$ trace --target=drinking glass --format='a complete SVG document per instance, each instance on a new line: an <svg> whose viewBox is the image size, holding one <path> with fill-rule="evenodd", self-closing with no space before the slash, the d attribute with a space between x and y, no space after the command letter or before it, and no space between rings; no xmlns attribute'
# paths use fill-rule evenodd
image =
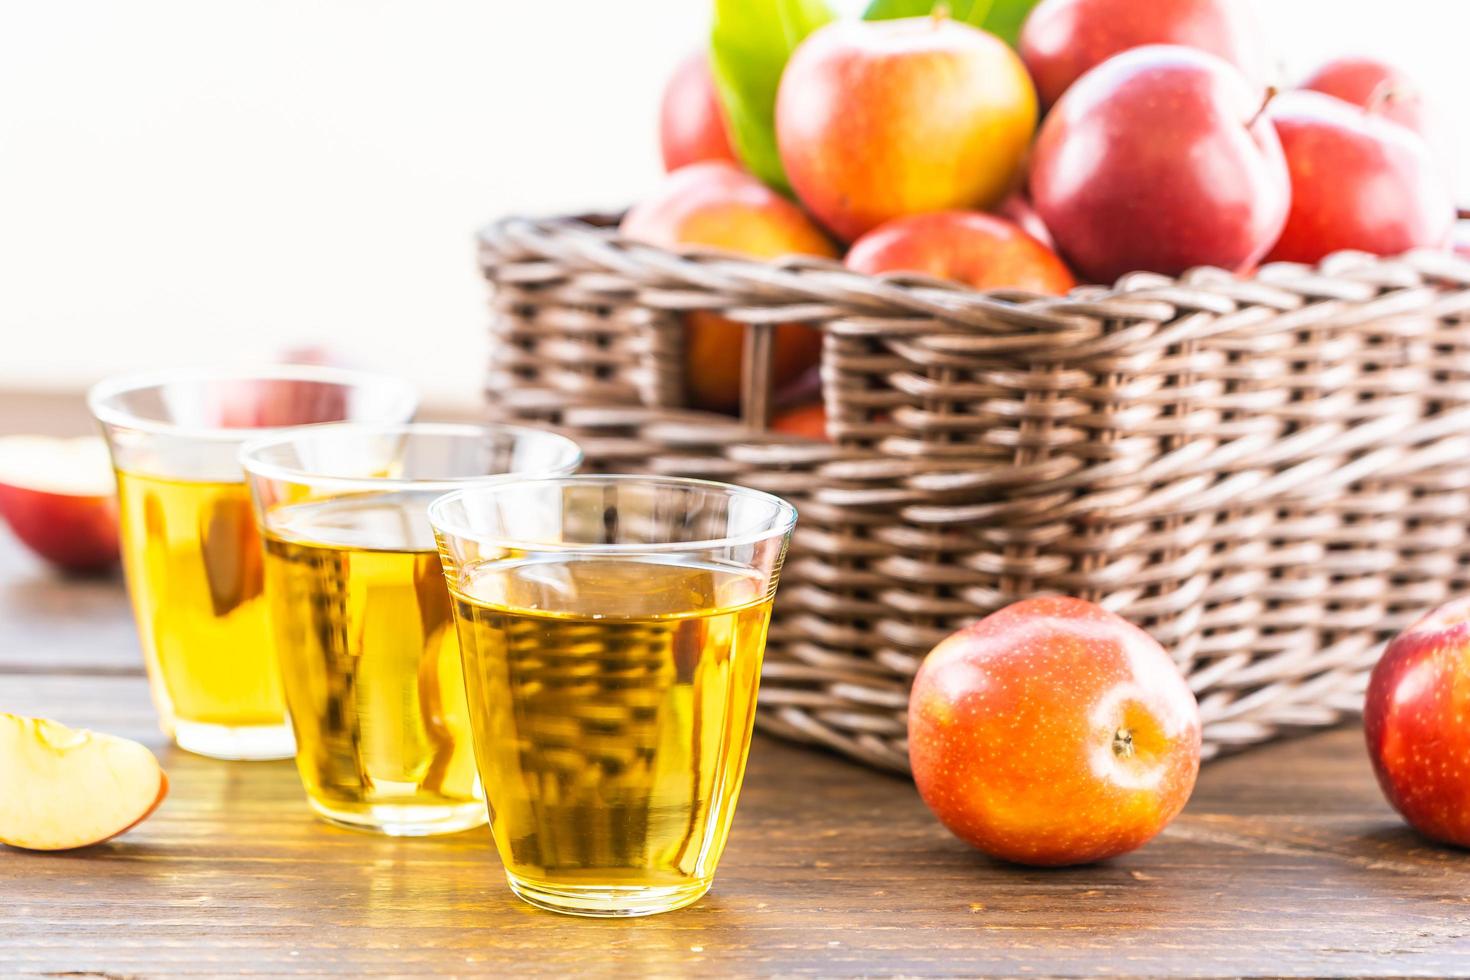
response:
<svg viewBox="0 0 1470 980"><path fill-rule="evenodd" d="M308 427L251 443L241 451L263 539L265 589L297 747L296 760L310 805L322 818L338 825L401 836L452 833L485 823L486 811L474 763L459 646L427 506L446 491L515 474L542 476L573 473L582 453L570 439L547 432L510 426L426 424L367 425L347 424Z"/></svg>
<svg viewBox="0 0 1470 980"><path fill-rule="evenodd" d="M107 438L117 476L123 560L151 688L163 730L185 750L221 759L288 759L295 748L286 719L277 661L267 630L260 543L237 451L243 441L285 426L343 420L407 421L418 401L413 387L392 377L313 366L273 366L238 370L180 370L112 379L98 384L88 393L89 406Z"/></svg>
<svg viewBox="0 0 1470 980"><path fill-rule="evenodd" d="M582 476L516 482L454 492L430 506L461 641L471 726L494 838L513 891L528 903L555 911L592 916L635 916L671 910L695 901L708 890L727 838L746 762L770 611L796 512L790 504L766 493L704 481L617 476Z"/></svg>

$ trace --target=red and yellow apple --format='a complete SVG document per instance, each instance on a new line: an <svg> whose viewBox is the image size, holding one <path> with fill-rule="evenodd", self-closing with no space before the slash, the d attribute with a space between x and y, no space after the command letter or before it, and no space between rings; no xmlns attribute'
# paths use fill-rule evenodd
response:
<svg viewBox="0 0 1470 980"><path fill-rule="evenodd" d="M1291 198L1291 182L1276 131L1260 111L1266 95L1220 58L1185 46L1155 45L1136 48L1111 58L1076 81L1047 116L1032 154L1029 188L1033 204L1066 261L1085 280L1107 284L1126 272L1141 270L1174 276L1201 264L1239 271L1255 265L1273 245L1285 224Z"/></svg>
<svg viewBox="0 0 1470 980"><path fill-rule="evenodd" d="M1299 91L1285 94L1273 100L1266 112L1278 133L1291 176L1291 206L1286 225L1267 259L1314 263L1333 252L1352 248L1380 255L1395 255L1418 247L1441 248L1448 243L1457 214L1450 186L1430 146L1412 130L1319 92Z"/></svg>
<svg viewBox="0 0 1470 980"><path fill-rule="evenodd" d="M839 238L849 242L887 220L907 214L959 208L985 209L998 203L1017 183L1036 120L1036 95L1019 57L1000 39L965 24L936 16L872 22L838 20L813 32L793 52L780 81L776 109L776 130L780 156L793 190L808 210Z"/></svg>
<svg viewBox="0 0 1470 980"><path fill-rule="evenodd" d="M684 167L667 176L657 190L627 213L619 230L630 239L666 247L700 245L764 259L796 254L836 257L834 245L795 204L731 164L711 161ZM686 315L686 381L693 406L716 411L732 411L739 406L744 327L716 314L698 311ZM778 388L795 380L819 360L821 345L820 333L801 324L783 324L776 329L773 381Z"/></svg>
<svg viewBox="0 0 1470 980"><path fill-rule="evenodd" d="M87 846L108 840L136 826L154 812L168 793L168 779L151 751L137 742L114 736L69 728L53 721L0 713L0 844L35 850L60 850Z"/></svg>
<svg viewBox="0 0 1470 980"><path fill-rule="evenodd" d="M1234 0L1042 0L1029 14L1020 34L1019 49L1045 107L1055 104L1072 84L1087 71L1118 53L1149 44L1180 45L1206 51L1231 63L1252 82L1265 84L1268 59L1263 31L1253 15L1250 4Z"/></svg>
<svg viewBox="0 0 1470 980"><path fill-rule="evenodd" d="M902 271L919 273L963 283L975 289L1009 288L1053 295L1063 295L1077 283L1066 266L1049 248L1006 219L978 212L946 211L896 218L868 232L853 244L844 261L850 269L870 274Z"/></svg>
<svg viewBox="0 0 1470 980"><path fill-rule="evenodd" d="M668 80L664 89L660 107L659 130L661 154L665 170L670 172L689 164L709 160L716 160L739 164L739 159L732 147L724 114L706 53L695 51L682 60Z"/></svg>
<svg viewBox="0 0 1470 980"><path fill-rule="evenodd" d="M43 559L65 570L84 573L111 569L120 556L115 484L107 447L101 438L57 439L38 436L11 436L0 438L0 515L24 544Z"/></svg>
<svg viewBox="0 0 1470 980"><path fill-rule="evenodd" d="M1449 603L1424 616L1392 640L1371 675L1364 703L1365 734L1370 758L1386 798L1411 826L1434 840L1470 848L1470 726L1466 725L1465 707L1470 704L1470 600L1469 596Z"/></svg>
<svg viewBox="0 0 1470 980"><path fill-rule="evenodd" d="M1427 142L1446 168L1455 156L1454 140L1445 118L1427 98L1420 87L1401 69L1376 59L1362 56L1346 56L1329 61L1317 69L1302 82L1301 87L1332 96L1355 105L1371 114L1399 124L1417 133Z"/></svg>
<svg viewBox="0 0 1470 980"><path fill-rule="evenodd" d="M1199 766L1202 728L1197 703L1182 675L1163 648L1144 631L1093 603L1070 597L1042 597L1015 603L948 637L927 655L913 683L908 712L909 754L914 778L923 800L949 831L991 856L1022 864L1052 866L1093 862L1131 851L1153 838L1181 810L1191 794Z"/></svg>

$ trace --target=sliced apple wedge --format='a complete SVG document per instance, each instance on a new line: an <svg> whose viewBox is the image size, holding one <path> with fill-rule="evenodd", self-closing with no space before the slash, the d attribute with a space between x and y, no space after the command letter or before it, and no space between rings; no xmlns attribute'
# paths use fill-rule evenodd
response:
<svg viewBox="0 0 1470 980"><path fill-rule="evenodd" d="M152 752L141 744L120 737L71 728L49 720L0 714L0 844L34 850L64 850L105 842L137 825L155 810L167 795L168 779Z"/></svg>
<svg viewBox="0 0 1470 980"><path fill-rule="evenodd" d="M118 528L114 478L105 442L100 438L59 439L37 436L12 436L0 438L0 513L18 538L40 557L68 571L93 572L108 569L118 561Z"/></svg>

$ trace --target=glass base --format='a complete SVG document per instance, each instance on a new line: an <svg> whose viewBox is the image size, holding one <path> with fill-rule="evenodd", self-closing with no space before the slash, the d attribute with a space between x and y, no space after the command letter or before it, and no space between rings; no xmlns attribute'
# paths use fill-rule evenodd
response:
<svg viewBox="0 0 1470 980"><path fill-rule="evenodd" d="M528 880L507 871L509 886L518 897L532 906L559 913L588 917L639 917L671 911L690 905L705 895L712 884L712 879L692 881L686 884L667 886L606 886L558 885Z"/></svg>
<svg viewBox="0 0 1470 980"><path fill-rule="evenodd" d="M295 755L295 742L290 727L284 723L278 725L234 727L185 721L176 718L173 728L174 740L178 746L192 753L216 759L235 761L257 761L291 759Z"/></svg>
<svg viewBox="0 0 1470 980"><path fill-rule="evenodd" d="M348 829L400 837L416 837L457 833L484 825L489 821L486 803L477 801L455 805L364 804L355 809L343 809L308 798L308 802L319 817L330 824Z"/></svg>

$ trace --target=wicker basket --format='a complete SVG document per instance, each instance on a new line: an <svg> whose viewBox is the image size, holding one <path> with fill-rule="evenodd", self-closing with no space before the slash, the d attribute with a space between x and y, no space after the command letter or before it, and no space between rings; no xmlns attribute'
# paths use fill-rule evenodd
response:
<svg viewBox="0 0 1470 980"><path fill-rule="evenodd" d="M981 293L919 277L871 278L816 259L770 265L707 252L676 253L621 240L598 219L505 220L482 232L479 261L494 290L489 398L497 415L554 426L575 436L596 469L710 477L770 490L797 502L802 519L783 581L762 684L760 725L780 735L825 745L876 766L905 770L907 685L924 654L952 630L1020 597L1051 591L1089 597L1144 627L1172 652L1201 700L1207 755L1337 720L1359 708L1366 676L1386 637L1470 582L1470 263L1445 253L1416 253L1390 261L1344 252L1316 268L1272 264L1248 279L1204 268L1177 280L1142 273L1059 300L1005 292ZM823 388L833 445L766 432L771 325L796 320L824 331ZM743 420L683 410L681 311L712 308L747 324Z"/></svg>

